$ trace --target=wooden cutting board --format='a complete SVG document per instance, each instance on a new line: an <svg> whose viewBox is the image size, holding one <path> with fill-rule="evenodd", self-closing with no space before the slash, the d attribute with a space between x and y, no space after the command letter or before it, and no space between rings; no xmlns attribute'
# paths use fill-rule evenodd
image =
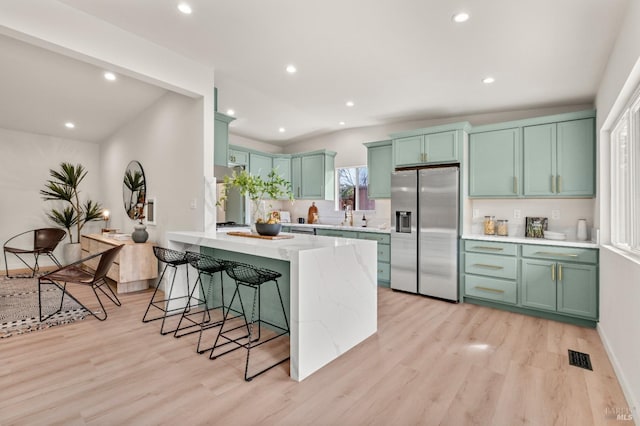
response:
<svg viewBox="0 0 640 426"><path fill-rule="evenodd" d="M246 237L253 238L265 239L269 240L288 239L294 238L294 235L285 234L281 234L274 236L264 236L256 233L246 232L234 231L230 231L232 232L227 232L227 235Z"/></svg>

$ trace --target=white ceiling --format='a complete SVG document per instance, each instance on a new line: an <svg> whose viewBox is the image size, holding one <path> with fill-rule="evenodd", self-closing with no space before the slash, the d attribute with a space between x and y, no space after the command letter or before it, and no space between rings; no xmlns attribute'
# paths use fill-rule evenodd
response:
<svg viewBox="0 0 640 426"><path fill-rule="evenodd" d="M238 119L232 123L232 133L279 145L339 129L419 119L439 118L484 112L586 103L593 101L629 0L539 0L535 1L493 0L329 0L319 1L287 0L253 1L186 0L194 10L190 16L177 12L177 0L60 0L66 4L216 69L219 112L233 107ZM126 80L121 92L103 81L91 82L74 77L72 86L59 87L65 60L48 57L45 66L27 72L18 70L23 90L40 96L20 103L41 113L62 109L76 96L87 112L88 127L104 125L102 135L110 133L107 115L136 114L123 108L147 105L164 92ZM4 94L19 96L13 83L3 83L0 116L10 113ZM471 19L463 24L452 23L451 16L461 10L471 13ZM17 109L12 120L20 123L28 111ZM299 72L290 76L284 69L289 62L295 64ZM493 85L484 85L480 80L489 74L497 79ZM52 65L61 65L53 79L50 74ZM3 40L2 75L6 72ZM35 91L27 90L32 81L39 85ZM345 106L347 99L356 102L352 109ZM285 127L287 132L279 133L278 127Z"/></svg>

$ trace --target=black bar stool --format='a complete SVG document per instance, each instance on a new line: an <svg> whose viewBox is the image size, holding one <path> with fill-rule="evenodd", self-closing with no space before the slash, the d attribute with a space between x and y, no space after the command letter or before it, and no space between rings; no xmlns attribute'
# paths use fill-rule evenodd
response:
<svg viewBox="0 0 640 426"><path fill-rule="evenodd" d="M142 323L163 319L160 332L163 336L169 333L176 332L177 328L169 330L164 330L165 322L166 318L172 316L181 314L185 310L189 311L189 306L188 302L190 292L189 290L188 267L186 269L187 278L186 282L187 290L184 296L173 297L174 284L178 266L188 264L186 253L170 249L154 246L153 251L158 261L165 264L158 283L143 317ZM161 283L167 270L170 266L174 273L170 285L169 292L165 294L165 298L160 300L155 299ZM176 308L171 308L168 306L171 301L181 300L179 299L186 299L187 303L184 307ZM161 316L150 318L146 318L152 306L162 312Z"/></svg>
<svg viewBox="0 0 640 426"><path fill-rule="evenodd" d="M198 273L198 277L190 293L188 304L191 310L184 310L181 317L174 335L175 337L179 337L196 332L200 331L200 334L197 347L197 352L202 353L212 348L201 349L200 345L202 337L202 331L222 324L222 320L212 323L211 320L210 310L224 308L224 299L223 272L227 266L227 262L199 253L186 251L186 257L188 262ZM216 273L220 273L220 283L221 305L209 308L207 302L207 298L202 279L202 275L209 275L209 288L210 296L209 301L213 301L213 278ZM194 295L196 288L200 288L200 297L195 297ZM202 320L195 320L193 317L200 314L202 312ZM184 333L178 334L182 330L191 330ZM184 326L182 325L183 321L188 324ZM201 311L196 308L203 307Z"/></svg>
<svg viewBox="0 0 640 426"><path fill-rule="evenodd" d="M290 332L288 320L277 278L283 276L278 272L245 264L233 262L226 270L227 274L235 280L236 286L234 293L224 316L223 321L210 354L210 358L214 359L240 348L245 348L247 352L244 377L246 381L250 381L255 377L288 360L289 356L248 377L249 361L252 348L255 348ZM261 286L268 282L274 282L276 287L285 323L285 328L261 319L260 309L261 293ZM250 322L247 319L241 295L239 290L241 285L254 290ZM280 332L262 341L260 327L263 323ZM240 317L244 318L244 324L224 331L225 322ZM233 318L228 317L237 294L242 312ZM247 331L246 335L238 337L230 337L226 335L235 330L246 327ZM216 349L231 343L238 345L233 348L219 354L214 353ZM257 333L254 332L254 326L257 322L258 329ZM219 343L221 338L226 341ZM257 306L257 321L256 318L256 304ZM239 342L246 339L244 343Z"/></svg>

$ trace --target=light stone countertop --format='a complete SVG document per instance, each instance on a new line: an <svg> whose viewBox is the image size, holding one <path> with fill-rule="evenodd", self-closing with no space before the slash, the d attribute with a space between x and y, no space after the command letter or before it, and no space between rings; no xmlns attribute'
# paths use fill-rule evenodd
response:
<svg viewBox="0 0 640 426"><path fill-rule="evenodd" d="M286 226L298 228L307 228L328 229L345 231L360 232L381 233L390 234L390 227L381 228L374 226L369 227L341 225L339 224L301 224L292 222L290 223L282 223L282 226Z"/></svg>
<svg viewBox="0 0 640 426"><path fill-rule="evenodd" d="M498 242L539 245L556 246L581 248L598 249L599 245L593 242L589 241L563 240L553 240L541 238L533 238L509 236L505 237L495 236L491 236L480 234L465 234L460 238L467 240L476 240Z"/></svg>

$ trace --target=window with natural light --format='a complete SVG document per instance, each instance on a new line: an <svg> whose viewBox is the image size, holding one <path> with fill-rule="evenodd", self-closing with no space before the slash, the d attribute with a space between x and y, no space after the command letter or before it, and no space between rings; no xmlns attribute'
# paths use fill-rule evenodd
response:
<svg viewBox="0 0 640 426"><path fill-rule="evenodd" d="M640 254L640 199L637 195L640 190L640 87L619 118L611 133L611 236L612 244L620 249Z"/></svg>
<svg viewBox="0 0 640 426"><path fill-rule="evenodd" d="M340 168L336 169L337 175L338 196L336 209L340 210L344 210L349 206L354 210L375 210L375 200L368 199L368 174L367 167L352 167L350 168Z"/></svg>

